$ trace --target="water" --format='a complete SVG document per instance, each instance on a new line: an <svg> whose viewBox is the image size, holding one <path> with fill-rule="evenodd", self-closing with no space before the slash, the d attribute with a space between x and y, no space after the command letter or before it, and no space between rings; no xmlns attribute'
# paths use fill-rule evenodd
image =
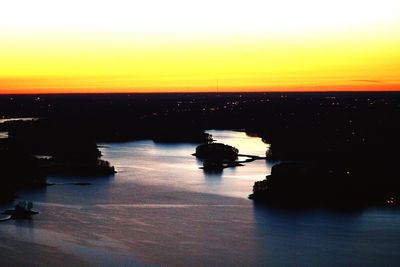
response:
<svg viewBox="0 0 400 267"><path fill-rule="evenodd" d="M206 193L242 198L247 198L255 181L264 179L269 172L272 165L263 160L259 160L249 163L245 167L227 168L221 173L206 174L200 169L202 162L198 161L194 156L190 156L195 152L196 145L192 144L162 144L147 140L134 142L109 145L103 145L102 151L104 158L113 163L117 170L119 178L117 183L131 183L133 182L151 186L165 186L172 187L176 190L192 191ZM265 156L265 151L270 146L262 142L260 138L256 138L248 137L244 132L226 131L216 131L210 130L209 132L217 141L233 145L238 148L240 153Z"/></svg>
<svg viewBox="0 0 400 267"><path fill-rule="evenodd" d="M37 118L33 118L23 117L19 118L17 117L13 117L7 118L3 116L0 116L0 124L3 123L13 121L34 121L39 119Z"/></svg>
<svg viewBox="0 0 400 267"><path fill-rule="evenodd" d="M400 261L400 212L395 209L370 209L352 213L341 213L317 210L301 211L283 211L256 205L246 197L251 191L254 181L262 179L270 172L271 165L262 160L252 162L243 167L225 170L220 174L209 175L199 169L200 163L191 154L196 149L194 144L158 144L151 141L138 141L126 143L102 144L103 157L115 165L118 172L115 176L95 178L79 177L49 177L50 182L59 184L35 191L22 191L18 193L22 198L34 201L35 207L42 212L31 221L9 221L0 223L0 257L4 266L41 264L79 266L85 265L106 266L261 266L339 266L396 266ZM268 147L259 138L246 136L243 132L227 131L209 131L217 140L237 147L244 154L263 155ZM70 182L90 182L88 186L73 186Z"/></svg>
<svg viewBox="0 0 400 267"><path fill-rule="evenodd" d="M0 130L0 139L5 139L9 137L8 134L8 132L1 132Z"/></svg>

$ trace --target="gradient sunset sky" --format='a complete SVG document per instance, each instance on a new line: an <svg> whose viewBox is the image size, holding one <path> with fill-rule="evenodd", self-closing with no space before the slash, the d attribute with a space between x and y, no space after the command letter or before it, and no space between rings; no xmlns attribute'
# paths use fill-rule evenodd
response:
<svg viewBox="0 0 400 267"><path fill-rule="evenodd" d="M34 0L15 0L2 2L0 12L0 93L151 92L245 91L400 90L400 0L336 0L332 1L310 0L237 0L204 0L200 1L182 0L148 0L144 1L114 0Z"/></svg>

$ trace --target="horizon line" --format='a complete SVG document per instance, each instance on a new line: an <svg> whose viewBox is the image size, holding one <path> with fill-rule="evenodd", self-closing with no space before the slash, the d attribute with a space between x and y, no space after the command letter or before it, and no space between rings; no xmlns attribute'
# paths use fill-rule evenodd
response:
<svg viewBox="0 0 400 267"><path fill-rule="evenodd" d="M299 90L295 91L291 90L261 91L224 91L220 92L204 91L184 91L172 92L174 91L158 92L43 92L33 93L35 92L27 93L1 93L0 91L0 96L12 96L35 95L132 95L143 95L148 94L152 95L181 94L212 94L216 95L227 94L269 94L286 93L290 94L301 93L400 93L400 89L395 90Z"/></svg>

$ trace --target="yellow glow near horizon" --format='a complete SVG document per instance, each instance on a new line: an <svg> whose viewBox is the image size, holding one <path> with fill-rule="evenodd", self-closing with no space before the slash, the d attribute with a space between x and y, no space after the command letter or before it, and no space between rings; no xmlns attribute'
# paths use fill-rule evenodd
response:
<svg viewBox="0 0 400 267"><path fill-rule="evenodd" d="M231 91L284 90L348 90L353 89L380 90L398 90L400 82L400 1L388 0L374 1L348 0L325 1L309 0L293 1L289 0L273 1L250 0L230 1L195 1L171 0L129 1L119 0L19 1L3 2L0 12L0 92L6 93L21 92L85 92L206 91L215 90L217 80L221 90Z"/></svg>

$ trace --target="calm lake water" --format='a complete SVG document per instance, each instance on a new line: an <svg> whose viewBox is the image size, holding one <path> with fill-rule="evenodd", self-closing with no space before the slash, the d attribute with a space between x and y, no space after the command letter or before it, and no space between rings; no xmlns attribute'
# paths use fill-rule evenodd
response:
<svg viewBox="0 0 400 267"><path fill-rule="evenodd" d="M8 138L9 136L8 137L8 132L1 132L0 130L0 139Z"/></svg>
<svg viewBox="0 0 400 267"><path fill-rule="evenodd" d="M253 204L247 197L251 192L254 181L263 179L270 171L272 165L262 160L251 162L242 167L226 169L220 174L206 174L200 168L201 164L192 155L196 146L192 144L161 144L150 141L136 141L127 143L102 144L101 149L105 159L114 164L118 172L115 176L95 178L79 177L50 177L49 181L57 184L40 190L19 192L20 198L34 201L34 205L41 213L29 221L9 221L0 223L0 265L4 266L41 264L48 262L53 265L136 266L398 266L400 262L400 212L396 209L373 208L353 213L342 213L322 210L292 211L279 210ZM217 141L235 146L243 153L263 156L268 147L260 138L246 136L244 132L230 131L209 131ZM74 186L71 182L91 182L86 186Z"/></svg>

